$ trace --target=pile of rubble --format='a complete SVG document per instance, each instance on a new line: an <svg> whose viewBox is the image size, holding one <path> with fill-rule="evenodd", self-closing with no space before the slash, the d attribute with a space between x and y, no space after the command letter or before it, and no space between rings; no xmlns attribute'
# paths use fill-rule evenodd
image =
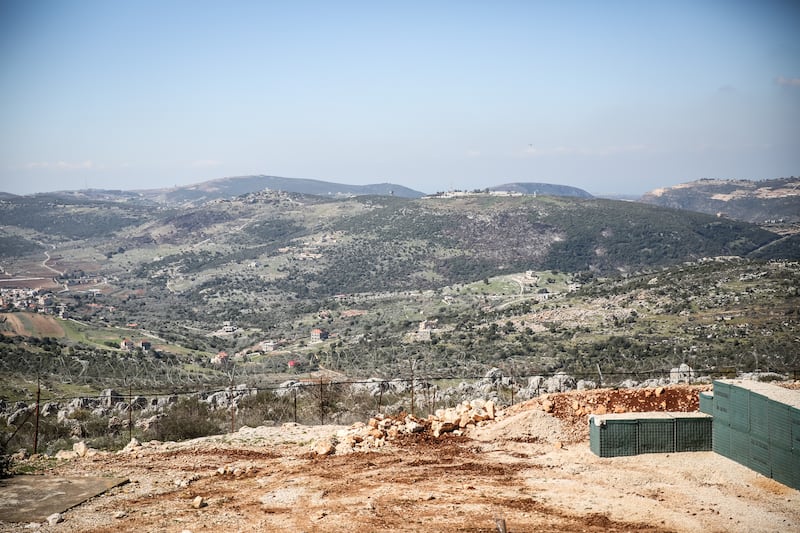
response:
<svg viewBox="0 0 800 533"><path fill-rule="evenodd" d="M510 407L504 410L502 417L510 417L527 410L538 410L560 419L565 425L565 438L569 441L578 442L588 437L587 419L590 414L637 412L693 412L699 410L699 392L712 389L712 385L678 385L633 389L599 389L584 391L573 391L557 394L547 394Z"/></svg>
<svg viewBox="0 0 800 533"><path fill-rule="evenodd" d="M332 437L318 441L314 447L314 453L321 455L342 454L378 449L386 445L387 441L393 441L405 435L431 435L435 438L439 438L446 434L462 435L465 430L496 418L495 402L478 399L463 402L452 408L438 409L434 414L422 419L406 414L395 416L387 416L379 415L370 419L367 423L357 422L347 429L341 430Z"/></svg>

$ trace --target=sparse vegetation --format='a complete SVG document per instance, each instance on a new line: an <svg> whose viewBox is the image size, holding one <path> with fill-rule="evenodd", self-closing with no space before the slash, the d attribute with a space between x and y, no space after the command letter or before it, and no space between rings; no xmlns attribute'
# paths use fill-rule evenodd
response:
<svg viewBox="0 0 800 533"><path fill-rule="evenodd" d="M212 411L207 403L200 402L196 397L184 397L165 411L165 416L161 417L150 431L147 436L163 441L172 440L182 440L224 433L224 412Z"/></svg>
<svg viewBox="0 0 800 533"><path fill-rule="evenodd" d="M46 258L37 244L29 256L13 257L3 268L55 278L53 298L73 319L29 314L7 304L0 340L0 398L31 402L38 379L50 398L97 394L108 387L145 392L193 391L237 384L267 388L283 381L330 372L355 378L407 376L409 361L415 361L419 376L452 378L481 376L493 366L514 377L563 371L579 376L614 375L649 376L684 363L709 374L733 369L785 372L800 367L796 347L800 278L794 240L729 219L627 202L581 198L481 196L418 200L394 197L323 198L264 191L235 199L187 207L149 207L144 200L117 203L44 196L5 200L11 207L2 217L3 233L23 244L40 242L50 247ZM291 402L266 390L244 401L237 418L248 423L358 418L375 406L373 398L324 386L304 388ZM177 418L205 416L201 406L184 405L160 431L163 438L188 433ZM100 439L99 421L84 413L78 428L85 438ZM150 342L152 350L119 348L124 338ZM320 326L331 333L329 339L312 343L309 331ZM111 433L105 445L119 447L122 437ZM70 440L53 427L52 441ZM769 261L743 258L763 255L785 259ZM235 364L214 362L221 351ZM225 427L230 421L217 419L214 427ZM710 260L721 255L739 258Z"/></svg>

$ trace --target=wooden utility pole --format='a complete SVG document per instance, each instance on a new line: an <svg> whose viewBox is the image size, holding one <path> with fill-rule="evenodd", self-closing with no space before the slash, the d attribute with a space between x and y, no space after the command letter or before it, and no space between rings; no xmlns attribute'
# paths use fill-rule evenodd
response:
<svg viewBox="0 0 800 533"><path fill-rule="evenodd" d="M37 393L36 397L35 418L34 444L34 454L38 453L38 438L39 428L40 406L40 395L41 391L40 386L40 380L37 375Z"/></svg>

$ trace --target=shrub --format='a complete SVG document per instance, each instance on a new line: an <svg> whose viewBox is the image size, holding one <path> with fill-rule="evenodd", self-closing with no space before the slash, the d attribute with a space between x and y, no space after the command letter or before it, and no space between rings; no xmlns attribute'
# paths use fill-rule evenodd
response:
<svg viewBox="0 0 800 533"><path fill-rule="evenodd" d="M11 467L12 461L10 456L7 452L7 444L9 439L4 433L0 433L0 479L6 478L11 476Z"/></svg>
<svg viewBox="0 0 800 533"><path fill-rule="evenodd" d="M171 440L176 441L214 435L222 433L222 428L225 422L225 413L212 411L208 404L201 402L197 397L186 397L170 407L165 414L148 433L148 437L163 441Z"/></svg>
<svg viewBox="0 0 800 533"><path fill-rule="evenodd" d="M246 397L240 401L237 414L237 420L240 425L246 425L251 427L255 427L269 423L292 421L294 416L293 399L291 395L278 395L271 391L260 391L255 395Z"/></svg>

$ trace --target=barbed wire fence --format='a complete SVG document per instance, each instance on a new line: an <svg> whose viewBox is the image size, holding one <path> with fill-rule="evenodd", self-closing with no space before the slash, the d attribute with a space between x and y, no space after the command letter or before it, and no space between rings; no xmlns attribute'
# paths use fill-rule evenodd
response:
<svg viewBox="0 0 800 533"><path fill-rule="evenodd" d="M105 389L100 395L44 396L38 382L35 401L32 405L21 402L5 406L6 416L0 418L6 427L0 437L5 450L24 449L32 453L49 453L69 447L77 440L87 440L101 447L120 448L135 438L153 440L173 440L236 431L243 426L276 425L287 423L310 425L325 424L348 425L376 415L391 415L406 413L423 418L439 409L453 407L464 401L490 399L500 406L506 406L545 394L578 389L588 390L602 387L624 388L682 382L709 382L713 378L734 378L740 373L734 368L712 374L675 375L675 369L586 374L544 373L533 376L509 376L500 371L492 371L482 376L416 375L413 364L409 376L386 379L376 378L338 381L322 378L300 378L279 384L255 387L232 380L229 387L208 389L158 389L136 390L131 383L126 390ZM800 380L800 368L782 373L790 379ZM764 379L776 379L777 375L766 372Z"/></svg>

